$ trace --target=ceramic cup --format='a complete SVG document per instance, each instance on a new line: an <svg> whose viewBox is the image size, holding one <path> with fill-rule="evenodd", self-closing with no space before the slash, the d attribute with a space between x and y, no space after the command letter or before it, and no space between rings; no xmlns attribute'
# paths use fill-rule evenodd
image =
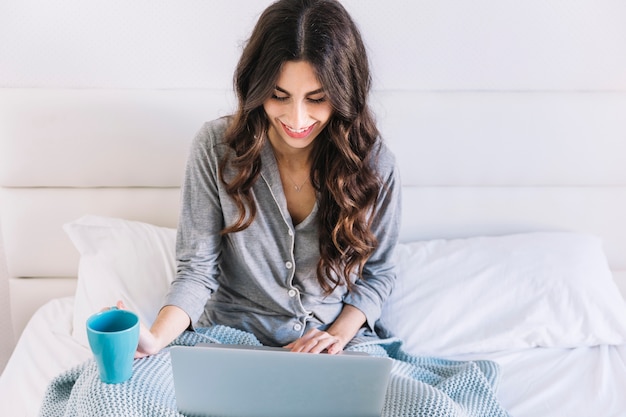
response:
<svg viewBox="0 0 626 417"><path fill-rule="evenodd" d="M101 381L107 383L120 383L129 379L132 375L132 370L134 355L138 344L140 324L138 316L130 311L114 308L94 314L88 318L86 324L89 343L97 364Z"/></svg>

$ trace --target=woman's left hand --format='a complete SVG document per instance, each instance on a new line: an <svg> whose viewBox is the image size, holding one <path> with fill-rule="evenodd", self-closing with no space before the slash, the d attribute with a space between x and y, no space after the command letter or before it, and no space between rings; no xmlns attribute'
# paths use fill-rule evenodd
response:
<svg viewBox="0 0 626 417"><path fill-rule="evenodd" d="M342 311L327 331L323 331L316 329L312 329L308 331L301 337L284 347L294 352L317 353L321 353L325 351L329 354L337 354L342 352L344 348L356 334L366 320L366 316L357 308L351 305L344 305Z"/></svg>
<svg viewBox="0 0 626 417"><path fill-rule="evenodd" d="M311 329L301 337L293 342L283 347L291 350L292 352L315 353L320 353L325 352L329 354L336 354L341 352L347 343L347 341L343 341L338 337L334 336L327 332L316 329Z"/></svg>

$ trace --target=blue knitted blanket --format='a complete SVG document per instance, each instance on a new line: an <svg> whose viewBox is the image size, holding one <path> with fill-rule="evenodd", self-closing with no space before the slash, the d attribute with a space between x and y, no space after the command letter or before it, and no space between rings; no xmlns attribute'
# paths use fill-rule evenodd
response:
<svg viewBox="0 0 626 417"><path fill-rule="evenodd" d="M372 355L390 357L394 361L382 416L387 417L508 417L507 413L497 401L496 392L499 374L497 364L487 361L472 361L464 362L412 356L404 352L398 339L387 339L382 341L361 343L353 346L348 350L367 352ZM44 417L53 416L169 416L184 417L177 410L168 349L164 349L160 354L135 360L132 379L120 384L105 384L100 382L95 362L90 360L56 377L49 386L45 395L40 415ZM186 332L172 343L178 345L194 345L199 342L232 343L250 345L261 345L253 335L223 326L215 326L192 332Z"/></svg>

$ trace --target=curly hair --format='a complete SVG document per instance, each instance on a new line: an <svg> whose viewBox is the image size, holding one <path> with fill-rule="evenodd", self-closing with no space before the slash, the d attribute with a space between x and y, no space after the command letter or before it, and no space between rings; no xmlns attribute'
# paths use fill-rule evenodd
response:
<svg viewBox="0 0 626 417"><path fill-rule="evenodd" d="M358 29L348 13L337 0L279 0L268 7L260 17L245 47L235 72L234 85L238 100L238 109L226 133L226 142L234 150L232 158L222 161L222 168L229 163L238 173L227 181L221 168L221 179L239 209L239 220L223 229L222 234L240 231L248 227L255 218L256 208L251 189L260 174L261 166L260 154L264 144L269 123L262 105L273 92L283 64L288 61L304 61L311 64L331 103L333 110L329 123L314 142L313 155L313 167L310 180L317 192L320 212L319 235L320 258L317 269L317 278L323 290L330 294L339 285L351 286L350 275L355 274L360 276L364 265L378 244L371 230L372 215L382 183L373 166L380 145L378 129L367 103L371 84L371 76L365 47Z"/></svg>

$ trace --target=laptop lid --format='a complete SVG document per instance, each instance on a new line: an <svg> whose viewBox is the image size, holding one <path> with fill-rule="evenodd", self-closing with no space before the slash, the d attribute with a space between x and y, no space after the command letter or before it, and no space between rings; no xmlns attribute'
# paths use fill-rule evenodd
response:
<svg viewBox="0 0 626 417"><path fill-rule="evenodd" d="M204 344L191 347L173 346L170 350L177 406L180 412L192 416L249 417L318 417L322 416L345 417L369 417L380 416L383 406L392 363L390 359L349 352L338 355L295 353L279 348L260 348L236 345Z"/></svg>

